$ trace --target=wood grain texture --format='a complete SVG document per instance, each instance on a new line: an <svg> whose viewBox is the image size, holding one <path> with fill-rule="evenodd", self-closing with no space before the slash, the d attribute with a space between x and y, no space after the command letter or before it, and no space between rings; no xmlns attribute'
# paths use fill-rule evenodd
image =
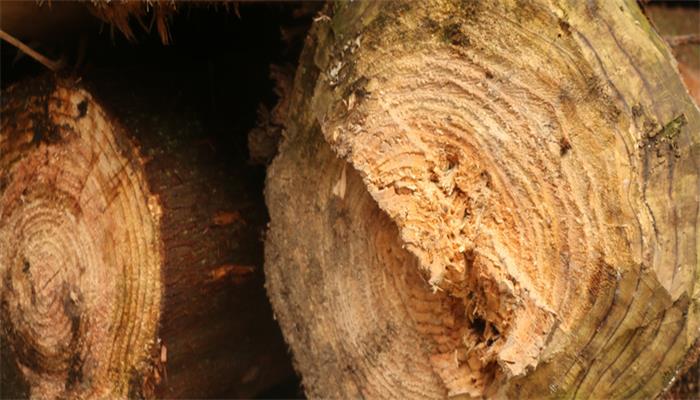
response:
<svg viewBox="0 0 700 400"><path fill-rule="evenodd" d="M266 217L259 196L250 195L241 174L229 174L212 150L197 116L168 110L153 99L123 89L129 86L113 77L104 83L87 86L65 79L46 78L17 84L3 93L2 126L0 133L0 253L2 340L2 397L62 398L163 397L172 398L251 397L287 378L292 372L286 357L286 348L269 310L263 287L259 233Z"/></svg>
<svg viewBox="0 0 700 400"><path fill-rule="evenodd" d="M53 87L49 80L42 80L5 94L0 152L2 156L2 184L0 238L0 263L3 277L2 304L3 338L14 350L19 368L30 387L32 397L53 398L69 392L83 398L127 392L132 369L139 370L155 337L162 291L159 278L163 255L159 234L161 214L156 199L148 188L135 147L117 137L104 110L93 106L93 99L85 92ZM87 388L80 383L86 380L90 383Z"/></svg>
<svg viewBox="0 0 700 400"><path fill-rule="evenodd" d="M464 396L588 398L654 397L671 383L698 336L697 292L700 113L688 96L666 44L654 33L634 1L576 2L518 1L478 2L434 1L423 4L397 2L336 5L331 18L319 18L308 38L296 79L284 142L268 173L266 197L272 220L265 251L268 292L310 397L425 397Z"/></svg>

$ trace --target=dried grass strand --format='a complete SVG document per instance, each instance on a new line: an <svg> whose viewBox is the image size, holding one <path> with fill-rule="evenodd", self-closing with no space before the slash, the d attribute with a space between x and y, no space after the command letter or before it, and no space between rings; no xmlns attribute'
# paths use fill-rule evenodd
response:
<svg viewBox="0 0 700 400"><path fill-rule="evenodd" d="M10 34L0 29L0 39L2 39L14 46L27 55L43 65L47 68L54 72L58 71L63 68L64 64L62 61L56 61L52 60L36 51L19 40Z"/></svg>

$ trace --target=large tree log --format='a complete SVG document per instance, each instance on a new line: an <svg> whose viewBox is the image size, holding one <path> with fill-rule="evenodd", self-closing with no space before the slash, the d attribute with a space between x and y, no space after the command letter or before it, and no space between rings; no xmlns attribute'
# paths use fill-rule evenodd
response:
<svg viewBox="0 0 700 400"><path fill-rule="evenodd" d="M196 115L179 115L160 106L163 99L143 99L116 85L103 89L98 102L93 95L96 89L86 90L67 80L45 79L17 84L3 94L0 140L0 253L2 344L2 397L98 398L154 396L175 397L250 397L286 378L292 371L285 358L286 347L273 321L262 283L260 230L266 216L259 197L248 195L242 174L229 175L216 160Z"/></svg>
<svg viewBox="0 0 700 400"><path fill-rule="evenodd" d="M452 395L522 398L650 398L667 388L691 358L698 336L698 227L700 115L684 89L667 45L654 33L634 1L449 1L336 4L332 18L318 18L308 38L297 74L284 141L268 172L266 198L272 222L266 241L266 271L268 292L308 394L313 397L358 397L437 398Z"/></svg>

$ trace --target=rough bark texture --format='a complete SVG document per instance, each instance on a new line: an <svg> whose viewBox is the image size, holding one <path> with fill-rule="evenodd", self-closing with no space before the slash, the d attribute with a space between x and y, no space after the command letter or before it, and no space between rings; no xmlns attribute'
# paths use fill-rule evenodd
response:
<svg viewBox="0 0 700 400"><path fill-rule="evenodd" d="M684 82L696 105L700 105L700 44L689 42L678 42L678 39L695 35L700 35L700 9L691 4L685 4L681 7L676 4L658 3L644 4L644 12L649 18L657 32L667 41L675 58L678 62L678 68ZM700 358L683 373L674 384L664 395L663 399L683 400L700 398Z"/></svg>
<svg viewBox="0 0 700 400"><path fill-rule="evenodd" d="M48 78L15 85L3 94L0 142L0 254L2 338L2 397L65 398L154 397L249 397L281 381L291 372L284 358L286 348L271 318L262 286L260 228L266 215L254 197L247 194L241 175L229 174L217 161L195 116L164 112L157 99L144 100L115 84L87 90L71 81Z"/></svg>
<svg viewBox="0 0 700 400"><path fill-rule="evenodd" d="M644 5L644 10L659 34L668 42L672 52L678 62L678 66L681 76L696 104L700 104L700 43L695 40L686 39L700 36L700 8L695 4L689 3L684 5L660 3L652 3Z"/></svg>
<svg viewBox="0 0 700 400"><path fill-rule="evenodd" d="M317 18L306 44L296 78L284 140L268 172L266 198L272 220L266 243L267 290L310 397L384 397L431 398L457 395L520 398L653 398L670 385L688 360L698 337L698 228L700 114L685 90L667 45L655 34L634 1L502 1L493 2L455 1L351 3L336 5L330 18Z"/></svg>

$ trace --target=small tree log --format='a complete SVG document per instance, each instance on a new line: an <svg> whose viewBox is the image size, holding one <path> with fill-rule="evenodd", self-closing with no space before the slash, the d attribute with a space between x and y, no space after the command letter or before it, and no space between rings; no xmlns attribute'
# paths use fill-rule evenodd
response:
<svg viewBox="0 0 700 400"><path fill-rule="evenodd" d="M217 162L196 118L159 111L157 100L144 101L115 86L97 102L92 92L67 81L44 79L17 85L3 93L2 128L0 135L0 252L3 397L68 398L153 397L249 397L283 380L291 371L285 359L286 348L272 320L262 286L260 228L264 221L264 210L247 193L241 176L228 176Z"/></svg>
<svg viewBox="0 0 700 400"><path fill-rule="evenodd" d="M355 397L438 398L446 396L528 398L651 398L669 386L686 363L698 337L698 227L700 114L686 93L666 44L654 33L634 1L450 1L345 3L336 6L332 17L318 17L303 51L291 102L286 138L269 170L265 195L272 220L266 243L266 288L310 397Z"/></svg>

